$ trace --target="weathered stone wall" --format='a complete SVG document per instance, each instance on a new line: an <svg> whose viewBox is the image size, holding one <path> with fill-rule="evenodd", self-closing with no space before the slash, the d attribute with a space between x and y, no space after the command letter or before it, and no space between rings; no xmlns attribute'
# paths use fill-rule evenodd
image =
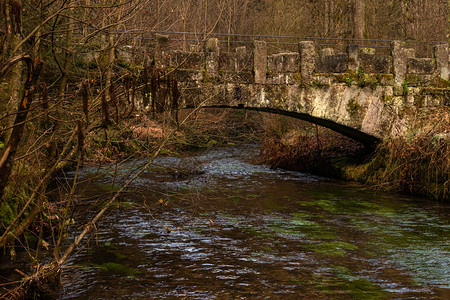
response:
<svg viewBox="0 0 450 300"><path fill-rule="evenodd" d="M268 55L266 42L256 40L251 48L239 47L233 53L221 52L218 39L211 39L206 42L203 50L186 52L180 51L165 52L161 46L155 47L155 56L159 61L156 65L165 67L177 77L181 90L182 98L180 102L184 107L211 106L223 105L273 109L296 113L301 117L309 116L323 120L325 125L334 123L348 128L380 139L405 133L412 127L416 114L427 113L436 106L450 105L450 86L448 82L449 55L448 44L435 45L433 58L416 58L412 49L405 48L404 43L396 41L391 43L391 55L378 55L374 48L362 48L353 45L348 47L345 54L329 47L316 52L314 43L309 41L300 42L298 54L291 52Z"/></svg>

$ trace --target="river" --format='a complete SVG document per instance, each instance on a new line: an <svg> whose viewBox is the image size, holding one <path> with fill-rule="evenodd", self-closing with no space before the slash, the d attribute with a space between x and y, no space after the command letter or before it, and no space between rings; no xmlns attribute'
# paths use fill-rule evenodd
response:
<svg viewBox="0 0 450 300"><path fill-rule="evenodd" d="M395 194L381 193L354 183L343 182L291 171L275 170L252 162L259 152L255 145L243 145L238 147L215 148L183 158L161 157L136 180L133 186L105 217L88 243L71 258L63 270L64 287L60 295L60 299L165 299L178 298L199 299L300 299L450 299L450 206ZM92 208L104 199L139 161L131 161L88 185L80 185L75 218L81 223L94 215ZM95 168L85 168L82 178L94 178ZM69 235L69 239L77 234L75 229Z"/></svg>

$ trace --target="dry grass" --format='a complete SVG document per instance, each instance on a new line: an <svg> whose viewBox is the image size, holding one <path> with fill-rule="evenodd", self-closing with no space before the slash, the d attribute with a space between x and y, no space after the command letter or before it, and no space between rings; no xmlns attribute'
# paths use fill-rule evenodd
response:
<svg viewBox="0 0 450 300"><path fill-rule="evenodd" d="M363 149L362 145L344 136L330 130L299 120L277 116L266 116L264 121L266 134L261 152L261 156L262 162L269 165L274 168L281 168L311 173L331 177L340 177L340 171L331 163L331 159L355 154Z"/></svg>
<svg viewBox="0 0 450 300"><path fill-rule="evenodd" d="M372 161L368 164L364 174L367 182L381 188L446 201L450 200L450 114L448 108L444 108L439 113L435 114L434 119L430 123L434 126L427 128L422 128L409 137L401 137L386 141L380 145L377 154Z"/></svg>

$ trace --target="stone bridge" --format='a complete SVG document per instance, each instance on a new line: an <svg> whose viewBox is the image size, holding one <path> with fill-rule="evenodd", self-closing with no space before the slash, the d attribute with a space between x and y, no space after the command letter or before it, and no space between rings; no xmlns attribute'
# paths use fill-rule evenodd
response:
<svg viewBox="0 0 450 300"><path fill-rule="evenodd" d="M156 40L156 46L152 49L157 68L174 75L177 80L181 96L177 104L179 108L198 107L230 107L271 112L291 116L324 126L353 138L370 147L383 139L405 134L413 128L417 128L419 119L426 123L435 108L450 105L449 64L449 52L447 43L434 46L432 58L416 58L414 49L405 47L405 43L398 41L391 42L390 55L381 55L376 53L375 49L356 46L347 46L345 53L332 48L323 48L319 50L312 41L303 41L298 44L298 52L287 52L269 55L266 41L254 41L251 47L240 47L231 52L221 51L218 39L208 39L201 49L192 46L190 51L169 51L164 49L169 38L160 35ZM168 100L156 99L160 106L172 107Z"/></svg>

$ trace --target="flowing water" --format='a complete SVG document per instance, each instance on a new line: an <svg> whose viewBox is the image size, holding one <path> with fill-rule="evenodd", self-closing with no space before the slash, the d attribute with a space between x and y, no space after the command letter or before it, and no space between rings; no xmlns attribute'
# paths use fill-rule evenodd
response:
<svg viewBox="0 0 450 300"><path fill-rule="evenodd" d="M378 193L356 184L340 182L297 172L274 170L251 162L258 152L256 146L248 146L218 148L185 158L158 158L154 165L138 178L129 192L118 202L101 223L87 245L73 256L63 270L64 287L60 295L60 299L169 299L173 298L208 299L264 298L271 299L450 299L450 237L449 206L397 195ZM98 180L86 190L80 189L79 213L86 220L93 216L94 212L83 213L88 206L106 198L116 183L138 162L134 161L119 170L111 170L111 176ZM88 179L93 170L85 169L84 176Z"/></svg>

